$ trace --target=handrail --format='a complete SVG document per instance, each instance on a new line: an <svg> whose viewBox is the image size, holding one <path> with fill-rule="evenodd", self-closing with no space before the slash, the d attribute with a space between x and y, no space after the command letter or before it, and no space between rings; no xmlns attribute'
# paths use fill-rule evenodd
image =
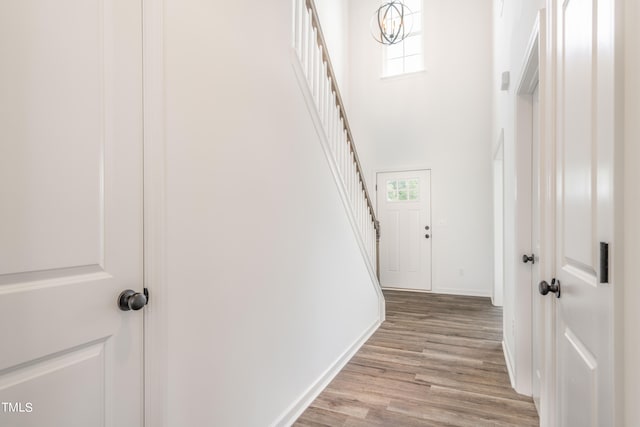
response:
<svg viewBox="0 0 640 427"><path fill-rule="evenodd" d="M311 13L312 25L316 30L317 40L322 49L322 54L324 62L326 62L328 76L331 83L331 87L336 96L336 105L339 111L344 124L344 129L347 134L347 140L356 165L358 177L361 187L364 192L370 214L372 218L376 234L377 241L380 237L380 224L376 217L373 206L364 177L358 155L354 144L351 130L342 98L338 87L335 73L328 53L327 44L319 21L317 9L314 0L306 0L306 5Z"/></svg>

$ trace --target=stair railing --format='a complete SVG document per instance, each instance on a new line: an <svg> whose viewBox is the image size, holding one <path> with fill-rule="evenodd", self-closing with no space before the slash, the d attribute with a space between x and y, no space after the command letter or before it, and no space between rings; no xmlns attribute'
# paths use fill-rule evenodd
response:
<svg viewBox="0 0 640 427"><path fill-rule="evenodd" d="M318 115L320 124L324 132L334 164L340 178L356 223L356 228L378 278L379 278L379 250L380 228L366 184L353 139L351 130L332 64L327 49L327 45L319 22L317 9L313 0L295 0L293 44L298 60L303 72Z"/></svg>

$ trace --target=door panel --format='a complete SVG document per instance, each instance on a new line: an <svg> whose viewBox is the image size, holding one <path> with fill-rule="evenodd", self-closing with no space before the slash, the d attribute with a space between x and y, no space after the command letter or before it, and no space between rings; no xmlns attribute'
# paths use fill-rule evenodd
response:
<svg viewBox="0 0 640 427"><path fill-rule="evenodd" d="M420 290L431 290L431 245L430 202L430 170L379 173L377 178L378 198L378 209L381 225L380 254L380 274L381 286L386 287Z"/></svg>
<svg viewBox="0 0 640 427"><path fill-rule="evenodd" d="M386 217L387 227L389 235L388 234L387 244L385 248L385 260L386 270L390 272L400 272L400 235L401 231L400 226L400 212L396 210L388 210Z"/></svg>
<svg viewBox="0 0 640 427"><path fill-rule="evenodd" d="M4 156L0 159L0 179L4 184L0 225L3 235L14 243L0 247L0 271L4 274L101 264L102 219L101 164L104 147L102 132L104 97L102 86L104 55L99 33L101 9L99 1L67 1L62 2L32 1L20 2L16 1L2 2L0 47L3 56L2 77L4 81L2 108L2 148ZM73 118L77 121L71 126L68 118ZM72 234L67 232L71 227L77 232ZM57 246L64 241L64 251Z"/></svg>
<svg viewBox="0 0 640 427"><path fill-rule="evenodd" d="M424 239L424 226L421 226L421 209L412 209L407 212L407 232L408 250L407 271L411 273L418 273L421 267L420 250L420 245Z"/></svg>
<svg viewBox="0 0 640 427"><path fill-rule="evenodd" d="M593 81L592 64L593 60L592 41L595 29L592 11L594 5L592 0L569 0L564 7L564 19L565 23L564 42L565 54L564 58L563 89L564 101L563 108L564 132L563 157L564 187L571 189L564 198L564 226L563 234L565 263L583 271L588 276L595 277L594 260L592 248L592 240L594 225L594 208L593 204L594 184L592 149L594 141L593 128Z"/></svg>
<svg viewBox="0 0 640 427"><path fill-rule="evenodd" d="M35 363L20 368L0 377L0 394L3 402L17 402L22 403L23 410L31 412L3 413L1 419L12 426L29 426L62 425L57 422L65 419L66 425L81 426L97 426L104 425L105 403L105 342L103 341L52 357L48 357ZM65 392L51 392L58 390ZM64 413L71 410L71 414Z"/></svg>
<svg viewBox="0 0 640 427"><path fill-rule="evenodd" d="M560 366L564 380L561 384L561 390L562 426L597 426L597 404L596 400L597 392L597 364L595 356L591 354L581 341L568 327L560 340L559 354L563 362Z"/></svg>
<svg viewBox="0 0 640 427"><path fill-rule="evenodd" d="M556 276L561 285L561 298L556 300L557 320L557 340L558 422L562 426L613 425L613 383L612 354L613 342L612 287L599 281L599 241L612 242L613 205L610 196L613 179L611 156L615 135L610 116L613 112L603 106L612 105L613 92L599 89L613 86L609 80L613 74L605 71L614 65L611 61L614 37L596 11L614 7L610 0L567 0L558 4L557 82L558 80L556 174Z"/></svg>
<svg viewBox="0 0 640 427"><path fill-rule="evenodd" d="M11 0L0 4L0 94L0 290L0 338L4 344L0 356L0 401L25 406L28 402L33 410L28 413L0 408L0 423L15 426L140 426L142 418L142 312L120 312L115 303L120 292L128 287L142 292L142 100L141 3L128 0Z"/></svg>

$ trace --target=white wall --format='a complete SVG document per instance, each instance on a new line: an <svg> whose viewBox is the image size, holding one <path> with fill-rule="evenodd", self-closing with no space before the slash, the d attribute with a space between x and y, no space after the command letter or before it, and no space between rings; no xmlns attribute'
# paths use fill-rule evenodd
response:
<svg viewBox="0 0 640 427"><path fill-rule="evenodd" d="M350 31L349 61L350 118L355 141L371 191L375 188L375 171L407 168L427 168L432 169L433 291L491 296L493 283L492 223L491 84L492 51L491 35L491 0L424 0L426 72L401 77L382 79L382 50L370 35L369 22L380 2L376 0L351 0L349 13Z"/></svg>
<svg viewBox="0 0 640 427"><path fill-rule="evenodd" d="M640 275L640 225L638 221L640 217L640 160L640 81L640 30L638 26L640 19L640 6L636 0L627 0L625 13L626 21L626 67L625 96L626 100L625 111L626 120L625 145L625 257L624 322L626 326L624 333L625 352L624 356L625 402L624 426L640 426L640 369L638 363L640 356L640 293L639 279Z"/></svg>
<svg viewBox="0 0 640 427"><path fill-rule="evenodd" d="M348 2L343 0L315 0L323 33L326 41L333 68L336 75L338 85L344 102L348 108L348 39L349 33L348 6Z"/></svg>
<svg viewBox="0 0 640 427"><path fill-rule="evenodd" d="M219 0L165 0L165 53L166 210L167 332L168 393L165 406L167 426L264 426L279 421L334 362L378 321L378 300L294 76L290 58L291 2L234 2L232 16L221 15L230 4ZM236 26L241 17L242 31Z"/></svg>
<svg viewBox="0 0 640 427"><path fill-rule="evenodd" d="M504 228L504 305L503 309L504 339L510 364L516 371L516 338L518 325L515 316L517 305L515 289L519 285L517 277L520 268L530 268L529 264L525 265L521 262L522 250L517 247L516 236L517 217L516 204L517 196L516 185L515 114L517 94L517 85L524 63L526 49L539 9L544 7L544 0L514 0L510 1L494 0L494 73L493 77L494 89L494 120L492 132L493 136L492 140L497 145L500 133L504 131ZM503 71L510 71L511 83L508 91L500 91L500 78ZM494 146L492 152L498 147Z"/></svg>

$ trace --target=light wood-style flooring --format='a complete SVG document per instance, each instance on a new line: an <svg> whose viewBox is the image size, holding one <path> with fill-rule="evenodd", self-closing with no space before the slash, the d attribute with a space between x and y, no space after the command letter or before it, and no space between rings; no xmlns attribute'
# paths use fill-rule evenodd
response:
<svg viewBox="0 0 640 427"><path fill-rule="evenodd" d="M501 346L502 334L502 310L493 306L488 298L388 291L384 291L387 306L386 320L383 324L296 422L294 426L388 426L392 427L417 426L538 426L539 420L531 398L519 395L511 388Z"/></svg>

